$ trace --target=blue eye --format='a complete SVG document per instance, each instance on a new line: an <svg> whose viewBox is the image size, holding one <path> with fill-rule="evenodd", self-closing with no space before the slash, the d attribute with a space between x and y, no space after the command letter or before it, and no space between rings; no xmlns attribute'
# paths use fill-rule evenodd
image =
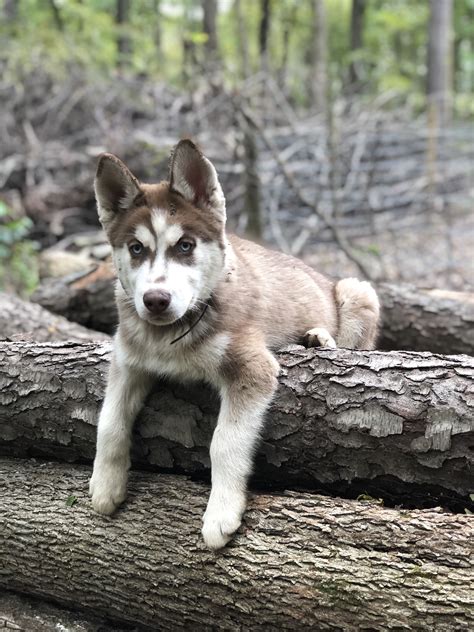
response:
<svg viewBox="0 0 474 632"><path fill-rule="evenodd" d="M185 240L178 242L178 250L183 254L188 254L192 251L194 247L194 243L190 241Z"/></svg>
<svg viewBox="0 0 474 632"><path fill-rule="evenodd" d="M135 243L134 243L129 246L129 250L132 256L139 256L143 251L143 246L141 243L137 242Z"/></svg>

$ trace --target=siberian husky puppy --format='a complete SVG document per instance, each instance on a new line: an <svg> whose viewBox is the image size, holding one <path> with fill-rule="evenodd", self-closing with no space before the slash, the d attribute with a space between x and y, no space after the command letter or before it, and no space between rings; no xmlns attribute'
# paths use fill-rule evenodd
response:
<svg viewBox="0 0 474 632"><path fill-rule="evenodd" d="M100 157L95 183L99 217L113 250L113 257L118 277L116 292L119 320L105 398L99 420L96 456L90 486L93 509L102 514L112 514L126 497L132 424L157 376L165 376L179 381L204 380L218 388L222 406L210 448L212 468L212 487L201 530L206 545L213 550L225 546L239 526L246 506L246 487L265 413L276 390L279 365L272 352L285 344L306 340L309 346L373 349L380 309L377 295L369 283L350 278L335 284L297 260L226 233L225 199L214 166L190 140L181 140L171 155L169 181L150 185L141 183L117 157L106 153Z"/></svg>

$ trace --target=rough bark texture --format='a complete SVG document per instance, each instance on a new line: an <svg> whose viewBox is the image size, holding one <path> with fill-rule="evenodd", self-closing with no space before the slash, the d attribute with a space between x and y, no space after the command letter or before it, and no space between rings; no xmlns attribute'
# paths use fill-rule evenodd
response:
<svg viewBox="0 0 474 632"><path fill-rule="evenodd" d="M395 511L374 505L299 493L252 496L240 533L227 549L217 555L204 549L199 532L208 489L183 477L133 473L127 505L112 519L93 514L86 493L89 467L7 461L0 462L0 525L4 536L0 541L2 565L0 584L12 589L74 605L114 618L165 630L189 629L202 630L352 630L365 629L468 630L474 627L474 596L472 586L473 521L467 516L444 514L438 511ZM78 500L71 508L65 504L71 494Z"/></svg>
<svg viewBox="0 0 474 632"><path fill-rule="evenodd" d="M55 340L62 341L68 340L77 342L98 341L105 341L111 339L108 335L84 327L52 313L43 308L39 305L25 301L16 296L0 292L0 340L30 340L38 342L47 342Z"/></svg>
<svg viewBox="0 0 474 632"><path fill-rule="evenodd" d="M131 632L130 626L123 627L116 624L110 625L105 618L96 616L92 613L86 615L82 612L71 610L28 596L4 591L0 596L0 629L4 632L11 632L15 630L25 632Z"/></svg>
<svg viewBox="0 0 474 632"><path fill-rule="evenodd" d="M280 387L268 416L257 461L256 479L267 484L308 486L323 485L340 491L380 490L407 503L418 494L415 483L429 486L421 488L422 505L440 501L438 496L430 499L430 493L444 495L454 502L458 493L459 509L464 510L466 496L474 491L474 359L468 356L441 356L403 352L352 352L344 350L308 350L295 345L277 354L281 365ZM95 448L95 424L103 395L110 345L0 343L0 451L9 456L38 456L66 460L92 460ZM201 385L168 385L161 383L147 401L136 426L135 463L203 476L207 474L209 466L208 448L215 423L218 404L216 394Z"/></svg>
<svg viewBox="0 0 474 632"><path fill-rule="evenodd" d="M381 332L379 346L384 349L396 349L420 351L431 351L435 353L465 353L474 355L474 294L467 292L454 292L439 290L426 290L407 285L380 284L377 288L383 309ZM114 274L110 266L103 265L94 272L75 281L68 282L68 278L52 280L43 283L31 299L49 310L62 315L87 327L110 333L115 331L117 320L113 286Z"/></svg>
<svg viewBox="0 0 474 632"><path fill-rule="evenodd" d="M32 301L53 312L61 315L86 327L111 334L115 332L118 319L117 309L115 305L114 286L115 275L110 264L102 264L95 270L80 276L74 275L56 279L46 279L31 296Z"/></svg>
<svg viewBox="0 0 474 632"><path fill-rule="evenodd" d="M456 292L434 289L421 289L408 285L381 284L378 289L383 307L383 323L379 343L380 348L385 349L428 350L439 353L462 353L474 355L474 294L467 292Z"/></svg>

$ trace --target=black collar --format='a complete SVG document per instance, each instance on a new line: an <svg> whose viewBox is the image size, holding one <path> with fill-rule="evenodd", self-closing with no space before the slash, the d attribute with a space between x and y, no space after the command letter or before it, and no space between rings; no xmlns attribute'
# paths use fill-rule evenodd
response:
<svg viewBox="0 0 474 632"><path fill-rule="evenodd" d="M206 303L201 313L197 319L191 326L191 327L178 337L171 342L170 345L174 344L183 338L194 329L201 320L206 312L209 306L211 299L209 299Z"/></svg>

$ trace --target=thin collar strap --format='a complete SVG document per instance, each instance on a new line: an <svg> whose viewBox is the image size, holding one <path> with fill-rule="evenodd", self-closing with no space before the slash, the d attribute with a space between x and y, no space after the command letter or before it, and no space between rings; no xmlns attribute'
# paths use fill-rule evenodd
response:
<svg viewBox="0 0 474 632"><path fill-rule="evenodd" d="M201 313L197 320L192 324L190 328L177 338L173 340L170 344L171 345L175 344L177 342L183 338L194 329L201 320L205 314L209 306L210 300L208 300Z"/></svg>

